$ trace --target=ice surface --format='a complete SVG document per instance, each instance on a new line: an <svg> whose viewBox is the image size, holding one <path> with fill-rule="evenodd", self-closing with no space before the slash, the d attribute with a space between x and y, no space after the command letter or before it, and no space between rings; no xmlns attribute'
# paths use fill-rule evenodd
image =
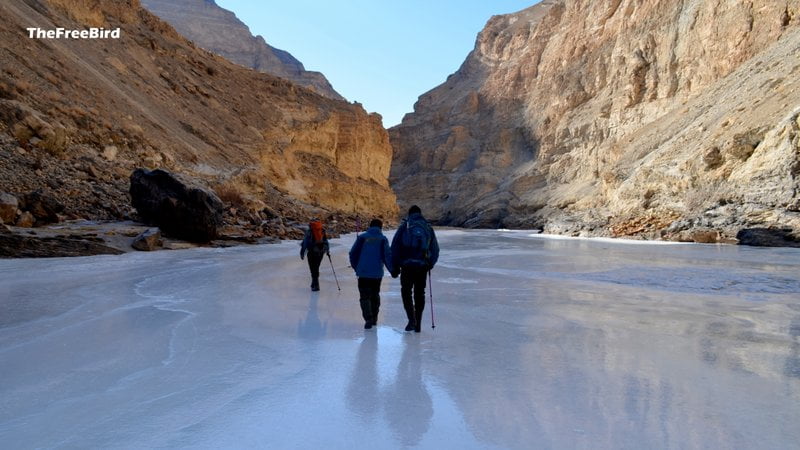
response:
<svg viewBox="0 0 800 450"><path fill-rule="evenodd" d="M362 330L355 279L346 257L354 235L332 241L332 252L342 291L338 293L328 261L322 266L322 292L310 293L306 261L299 261L297 243L225 249L201 249L79 258L0 261L0 448L405 448L800 448L800 250L704 245L631 245L621 242L554 239L525 232L440 231L441 261L433 273L436 329L432 331L428 307L422 334L406 333L398 280L384 278L381 315L377 329Z"/></svg>

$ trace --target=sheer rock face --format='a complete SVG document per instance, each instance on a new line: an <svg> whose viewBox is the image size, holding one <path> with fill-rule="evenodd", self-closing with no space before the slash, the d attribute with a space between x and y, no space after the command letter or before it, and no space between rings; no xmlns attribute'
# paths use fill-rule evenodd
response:
<svg viewBox="0 0 800 450"><path fill-rule="evenodd" d="M798 195L800 84L800 6L791 0L742 2L703 0L545 0L529 9L490 19L462 67L443 84L420 97L413 112L389 132L395 152L390 179L402 208L417 202L429 217L447 225L541 227L547 231L576 234L681 238L681 233L702 228L719 230L722 239L744 226L789 226L799 230Z"/></svg>
<svg viewBox="0 0 800 450"><path fill-rule="evenodd" d="M322 73L311 71L306 71L303 64L286 51L275 48L267 44L261 36L253 36L247 26L237 18L234 13L218 6L214 0L142 0L143 6L173 26L180 33L201 47L243 66L290 80L328 97L340 100L345 100L333 88Z"/></svg>
<svg viewBox="0 0 800 450"><path fill-rule="evenodd" d="M241 67L195 46L133 0L108 2L96 0L27 0L0 4L0 122L0 191L16 194L49 185L54 196L68 206L65 214L88 218L118 218L131 208L128 196L128 176L135 167L162 168L192 178L200 184L226 193L238 209L249 208L257 212L276 202L295 202L304 208L389 217L396 216L396 198L387 184L392 151L379 115L366 113L360 106L326 97L281 78ZM29 39L24 27L53 28L57 25L69 29L99 26L121 29L121 39ZM300 221L307 219L299 209L291 217Z"/></svg>

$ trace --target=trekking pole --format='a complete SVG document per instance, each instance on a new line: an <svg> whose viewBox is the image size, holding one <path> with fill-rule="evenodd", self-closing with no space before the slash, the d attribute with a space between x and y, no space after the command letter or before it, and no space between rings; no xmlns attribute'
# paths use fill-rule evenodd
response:
<svg viewBox="0 0 800 450"><path fill-rule="evenodd" d="M333 273L334 277L336 281L337 287L338 290L341 291L341 289L338 282L338 279L335 272L334 266L333 266L330 254L329 253L327 254Z"/></svg>
<svg viewBox="0 0 800 450"><path fill-rule="evenodd" d="M429 289L431 308L431 313L432 329L435 329L434 308L433 296L432 291L432 287L431 272L430 269L428 274L429 282Z"/></svg>

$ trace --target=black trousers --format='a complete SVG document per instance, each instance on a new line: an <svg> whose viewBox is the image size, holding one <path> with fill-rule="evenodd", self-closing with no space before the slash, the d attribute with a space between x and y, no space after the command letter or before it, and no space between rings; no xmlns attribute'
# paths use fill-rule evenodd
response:
<svg viewBox="0 0 800 450"><path fill-rule="evenodd" d="M380 289L382 278L368 278L358 277L358 288L360 296L360 303L363 319L367 322L376 323L380 306Z"/></svg>
<svg viewBox="0 0 800 450"><path fill-rule="evenodd" d="M312 287L319 287L319 268L324 257L324 253L318 253L310 250L307 254L307 258L310 271L312 279Z"/></svg>
<svg viewBox="0 0 800 450"><path fill-rule="evenodd" d="M425 292L426 280L428 272L427 268L416 266L403 266L400 279L401 283L401 293L403 304L405 310L409 321L419 325L425 305Z"/></svg>

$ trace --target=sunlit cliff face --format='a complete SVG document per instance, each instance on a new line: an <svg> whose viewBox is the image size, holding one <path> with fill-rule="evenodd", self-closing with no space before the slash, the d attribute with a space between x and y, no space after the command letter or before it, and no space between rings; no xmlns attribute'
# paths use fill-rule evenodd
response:
<svg viewBox="0 0 800 450"><path fill-rule="evenodd" d="M417 203L442 223L471 226L541 226L554 232L657 237L705 227L733 236L738 228L760 222L798 227L795 169L800 92L794 55L800 43L798 6L788 1L750 3L702 1L563 1L546 1L521 12L492 18L478 37L476 47L459 70L442 85L422 95L402 124L390 130L394 152L391 180L401 205ZM698 220L709 210L716 219Z"/></svg>
<svg viewBox="0 0 800 450"><path fill-rule="evenodd" d="M128 211L127 179L135 167L162 168L188 175L212 187L223 186L241 195L249 207L263 209L270 192L314 206L336 211L393 217L396 212L395 197L387 183L392 150L379 116L367 114L360 106L328 98L281 78L249 70L199 48L176 33L171 27L140 7L138 2L91 2L76 0L56 0L36 8L23 1L0 4L4 19L0 27L3 37L0 114L5 141L15 140L34 151L23 156L10 147L11 160L1 168L0 191L18 192L51 185L54 195L69 207L67 212L90 218L103 216L104 210ZM47 28L54 22L70 30L93 26L122 30L120 39L30 39L24 29L31 24ZM93 187L80 180L79 167L91 163L102 180ZM28 162L36 154L39 171ZM49 135L61 138L52 146ZM107 147L113 147L113 157L108 156Z"/></svg>

